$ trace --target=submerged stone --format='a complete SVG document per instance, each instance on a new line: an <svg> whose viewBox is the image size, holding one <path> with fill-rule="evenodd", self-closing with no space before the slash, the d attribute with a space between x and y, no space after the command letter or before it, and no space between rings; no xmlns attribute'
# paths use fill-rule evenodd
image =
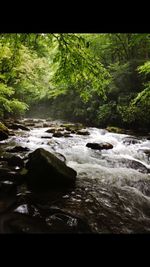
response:
<svg viewBox="0 0 150 267"><path fill-rule="evenodd" d="M141 141L135 137L133 136L134 137L130 136L126 136L128 137L123 138L123 143L127 145L140 143Z"/></svg>

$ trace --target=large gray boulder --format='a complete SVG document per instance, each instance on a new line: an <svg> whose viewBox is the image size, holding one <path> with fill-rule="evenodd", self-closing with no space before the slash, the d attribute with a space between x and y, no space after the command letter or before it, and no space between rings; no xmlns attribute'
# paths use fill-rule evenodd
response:
<svg viewBox="0 0 150 267"><path fill-rule="evenodd" d="M29 159L27 163L26 164L26 170L27 168L28 172L26 175L27 184L30 189L34 191L46 191L52 189L56 189L65 188L69 186L73 186L75 182L77 173L76 172L76 171L69 167L61 160L56 156L42 148L37 148L34 152L29 154Z"/></svg>

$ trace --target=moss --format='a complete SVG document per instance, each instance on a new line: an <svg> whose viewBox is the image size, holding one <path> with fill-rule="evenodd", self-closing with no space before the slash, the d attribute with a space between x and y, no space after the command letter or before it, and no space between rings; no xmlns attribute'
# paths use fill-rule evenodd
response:
<svg viewBox="0 0 150 267"><path fill-rule="evenodd" d="M107 131L116 133L121 134L122 134L126 131L125 130L114 126L108 126L106 129Z"/></svg>
<svg viewBox="0 0 150 267"><path fill-rule="evenodd" d="M1 122L0 123L0 131L2 131L8 134L9 132L8 128Z"/></svg>

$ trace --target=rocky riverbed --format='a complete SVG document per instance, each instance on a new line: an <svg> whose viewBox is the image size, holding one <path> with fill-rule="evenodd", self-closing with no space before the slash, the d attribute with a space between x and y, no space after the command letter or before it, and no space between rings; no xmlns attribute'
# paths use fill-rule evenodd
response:
<svg viewBox="0 0 150 267"><path fill-rule="evenodd" d="M149 136L137 136L133 134L123 133L113 133L105 129L92 128L92 127L87 128L80 124L75 124L57 121L27 118L20 121L7 120L4 125L8 128L2 128L0 136L0 233L116 233L150 233L150 143Z"/></svg>

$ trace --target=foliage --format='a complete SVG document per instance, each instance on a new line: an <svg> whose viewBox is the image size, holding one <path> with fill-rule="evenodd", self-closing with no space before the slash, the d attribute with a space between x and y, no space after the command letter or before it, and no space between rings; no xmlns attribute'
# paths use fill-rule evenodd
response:
<svg viewBox="0 0 150 267"><path fill-rule="evenodd" d="M102 127L109 125L124 127L139 128L144 127L149 129L150 104L150 34L118 33L97 34L57 33L43 34L35 33L18 33L14 34L0 34L0 117L8 114L16 115L23 114L26 110L39 105L44 101L48 107L49 112L56 117L85 122L91 125Z"/></svg>

